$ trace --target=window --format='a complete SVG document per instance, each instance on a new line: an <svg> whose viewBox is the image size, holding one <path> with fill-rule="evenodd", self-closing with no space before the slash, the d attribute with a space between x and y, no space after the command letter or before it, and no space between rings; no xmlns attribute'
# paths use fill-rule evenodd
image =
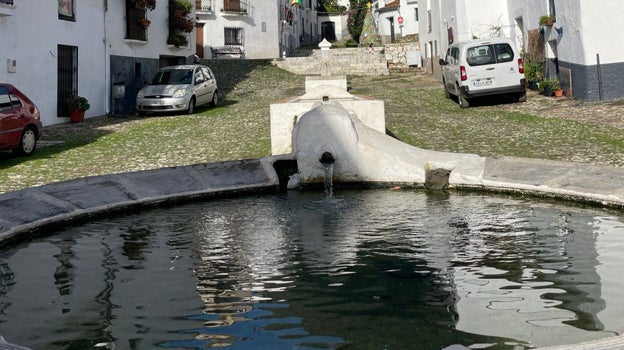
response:
<svg viewBox="0 0 624 350"><path fill-rule="evenodd" d="M141 8L137 8L133 1L126 0L126 39L145 41L147 41L147 36L146 27L140 24L142 20L146 19L146 10Z"/></svg>
<svg viewBox="0 0 624 350"><path fill-rule="evenodd" d="M15 108L21 107L21 102L16 96L11 93L10 93L8 89L4 87L0 87L0 111L9 110Z"/></svg>
<svg viewBox="0 0 624 350"><path fill-rule="evenodd" d="M224 3L222 11L231 12L240 12L243 10L241 6L241 1L239 0L224 0Z"/></svg>
<svg viewBox="0 0 624 350"><path fill-rule="evenodd" d="M67 108L66 101L70 95L77 94L78 68L78 46L58 45L57 48L57 115L60 117L69 116L69 112Z"/></svg>
<svg viewBox="0 0 624 350"><path fill-rule="evenodd" d="M417 21L419 20L419 17L418 8L414 8L414 20Z"/></svg>
<svg viewBox="0 0 624 350"><path fill-rule="evenodd" d="M427 13L427 32L430 33L431 33L432 29L432 22L431 24L432 17L431 10L428 10Z"/></svg>
<svg viewBox="0 0 624 350"><path fill-rule="evenodd" d="M58 0L58 18L62 20L75 21L74 0Z"/></svg>
<svg viewBox="0 0 624 350"><path fill-rule="evenodd" d="M228 27L224 28L224 45L243 45L244 37L244 33L243 28L226 28Z"/></svg>

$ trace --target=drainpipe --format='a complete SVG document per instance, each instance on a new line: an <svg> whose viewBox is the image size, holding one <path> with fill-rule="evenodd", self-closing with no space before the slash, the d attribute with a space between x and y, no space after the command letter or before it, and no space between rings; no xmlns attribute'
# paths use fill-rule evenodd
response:
<svg viewBox="0 0 624 350"><path fill-rule="evenodd" d="M599 100L601 101L603 100L602 91L602 84L601 69L600 58L598 53L596 54L597 66L597 70L598 88Z"/></svg>
<svg viewBox="0 0 624 350"><path fill-rule="evenodd" d="M111 82L109 71L110 71L110 65L108 45L107 34L108 29L107 24L108 0L103 0L103 26L104 36L103 40L104 50L104 67L105 95L105 114L108 115L111 109L110 108Z"/></svg>

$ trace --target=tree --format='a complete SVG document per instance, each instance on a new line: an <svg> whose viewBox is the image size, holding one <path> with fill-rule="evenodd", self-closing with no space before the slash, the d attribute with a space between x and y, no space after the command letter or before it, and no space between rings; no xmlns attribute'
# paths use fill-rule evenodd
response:
<svg viewBox="0 0 624 350"><path fill-rule="evenodd" d="M347 21L348 30L355 42L359 42L365 15L366 15L366 4L368 0L349 0L350 4L350 8Z"/></svg>
<svg viewBox="0 0 624 350"><path fill-rule="evenodd" d="M317 10L319 14L325 14L333 15L342 14L346 12L346 6L338 5L336 0L320 0L318 4L318 6Z"/></svg>

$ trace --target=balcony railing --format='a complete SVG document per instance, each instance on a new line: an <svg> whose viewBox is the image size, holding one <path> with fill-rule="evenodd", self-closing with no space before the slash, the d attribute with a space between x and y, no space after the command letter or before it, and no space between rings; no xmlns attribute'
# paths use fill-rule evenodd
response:
<svg viewBox="0 0 624 350"><path fill-rule="evenodd" d="M208 14L213 12L213 0L195 0L195 5L196 13L199 14Z"/></svg>
<svg viewBox="0 0 624 350"><path fill-rule="evenodd" d="M250 15L251 8L250 4L246 1L242 0L223 0L223 7L221 10L222 15L246 16Z"/></svg>

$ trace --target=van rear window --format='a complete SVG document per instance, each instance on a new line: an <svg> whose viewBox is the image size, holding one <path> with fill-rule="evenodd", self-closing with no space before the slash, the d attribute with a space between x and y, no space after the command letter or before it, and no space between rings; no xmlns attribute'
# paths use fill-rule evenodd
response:
<svg viewBox="0 0 624 350"><path fill-rule="evenodd" d="M466 58L468 65L475 66L505 62L509 62L513 60L514 54L512 47L506 43L500 43L498 44L487 44L471 47L467 49Z"/></svg>

